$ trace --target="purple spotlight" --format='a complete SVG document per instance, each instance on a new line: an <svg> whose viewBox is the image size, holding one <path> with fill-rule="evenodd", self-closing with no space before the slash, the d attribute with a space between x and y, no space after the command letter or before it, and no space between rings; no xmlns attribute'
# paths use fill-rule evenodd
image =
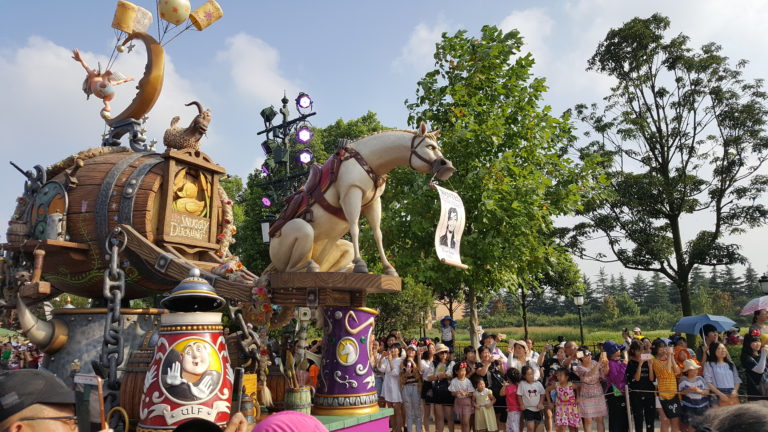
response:
<svg viewBox="0 0 768 432"><path fill-rule="evenodd" d="M263 196L261 200L262 204L266 207L271 207L272 203L270 199L266 196Z"/></svg>
<svg viewBox="0 0 768 432"><path fill-rule="evenodd" d="M270 173L270 172L266 165L262 165L261 168L262 172L266 175L269 175Z"/></svg>
<svg viewBox="0 0 768 432"><path fill-rule="evenodd" d="M296 99L296 105L299 110L311 108L312 104L312 100L309 95L303 92L300 92Z"/></svg>
<svg viewBox="0 0 768 432"><path fill-rule="evenodd" d="M307 149L305 149L300 152L298 156L298 160L303 164L305 165L309 164L312 160L313 159L313 155L311 151Z"/></svg>
<svg viewBox="0 0 768 432"><path fill-rule="evenodd" d="M300 127L299 128L296 133L296 137L298 141L304 144L308 142L312 139L313 133L309 127L305 125L304 125Z"/></svg>

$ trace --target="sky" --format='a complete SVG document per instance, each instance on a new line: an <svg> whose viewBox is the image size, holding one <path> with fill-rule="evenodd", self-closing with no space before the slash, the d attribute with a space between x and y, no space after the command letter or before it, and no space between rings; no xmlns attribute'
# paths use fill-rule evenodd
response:
<svg viewBox="0 0 768 432"><path fill-rule="evenodd" d="M586 69L587 60L609 30L634 17L647 17L657 11L671 18L671 34L686 33L695 47L712 40L722 45L724 53L733 59L749 59L746 76L757 78L768 69L768 33L761 30L768 19L768 2L753 0L735 2L710 0L660 1L579 0L559 1L424 0L416 1L245 1L219 0L225 16L201 33L192 29L166 45L166 70L163 92L147 121L148 137L160 141L173 116L180 115L186 125L196 112L183 104L198 99L214 116L201 148L232 174L245 177L262 163L261 138L255 134L263 125L258 112L268 105L279 106L284 90L292 100L300 90L312 95L317 115L310 120L320 128L340 118L350 120L373 110L387 127L407 128L404 101L415 96L416 83L433 65L434 45L442 33L465 29L476 35L485 23L520 31L536 62L533 73L546 78L550 89L544 100L557 114L578 103L598 102L607 94L612 81ZM115 31L111 27L116 1L96 0L65 2L51 0L35 2L7 2L0 32L0 180L0 214L11 216L15 199L23 190L23 177L5 162L10 159L27 170L36 164L49 165L83 149L99 146L106 127L98 115L102 103L94 97L87 101L80 88L85 72L71 57L71 48L78 48L89 65L105 64L115 42ZM762 249L768 229L760 228L734 239L759 273L768 270L768 258ZM132 52L119 55L113 68L127 76L140 76L146 59L140 46ZM132 97L131 84L119 88L112 112L118 112ZM585 275L593 278L603 264L579 261ZM685 224L689 235L702 227L700 218ZM153 0L133 0L154 13ZM605 265L607 272L620 273L620 265ZM593 244L592 251L602 250L601 244ZM193 9L203 0L192 0Z"/></svg>

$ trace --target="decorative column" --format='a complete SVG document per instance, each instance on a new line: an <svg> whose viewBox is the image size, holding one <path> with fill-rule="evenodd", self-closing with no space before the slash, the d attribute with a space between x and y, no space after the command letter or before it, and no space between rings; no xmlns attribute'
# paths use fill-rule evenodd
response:
<svg viewBox="0 0 768 432"><path fill-rule="evenodd" d="M373 368L370 361L375 355L371 352L375 317L379 314L375 310L363 307L334 307L326 306L323 311L324 315L324 336L321 370L316 391L312 413L316 415L362 415L378 411L377 398Z"/></svg>
<svg viewBox="0 0 768 432"><path fill-rule="evenodd" d="M173 312L161 316L159 338L145 378L140 408L140 419L137 432L169 431L188 420L200 418L211 421L223 427L230 418L233 374L223 332L221 312L211 312L224 306L224 300L217 296L211 285L200 277L199 270L193 269L188 277L178 286L172 290L170 295L162 300L161 304Z"/></svg>

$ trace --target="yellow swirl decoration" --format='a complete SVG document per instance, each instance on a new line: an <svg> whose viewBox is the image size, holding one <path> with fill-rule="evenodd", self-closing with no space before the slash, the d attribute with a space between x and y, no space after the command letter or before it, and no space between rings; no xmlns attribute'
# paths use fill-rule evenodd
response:
<svg viewBox="0 0 768 432"><path fill-rule="evenodd" d="M353 328L350 327L349 320L350 317L353 317L356 322L358 322L357 315L351 310L347 312L344 322L346 331L350 334L354 335L358 333L362 330L369 325L373 325L375 322L375 318L373 317L370 318L361 325L357 327Z"/></svg>

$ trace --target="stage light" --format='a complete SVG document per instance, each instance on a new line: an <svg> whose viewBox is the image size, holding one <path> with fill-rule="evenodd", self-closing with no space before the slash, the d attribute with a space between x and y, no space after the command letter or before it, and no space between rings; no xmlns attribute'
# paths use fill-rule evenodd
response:
<svg viewBox="0 0 768 432"><path fill-rule="evenodd" d="M268 176L270 173L270 172L267 166L262 164L261 169L264 174Z"/></svg>
<svg viewBox="0 0 768 432"><path fill-rule="evenodd" d="M272 203L269 197L265 196L261 198L261 200L262 204L266 207L271 207L272 205Z"/></svg>
<svg viewBox="0 0 768 432"><path fill-rule="evenodd" d="M262 142L261 147L266 156L270 156L272 154L274 146L276 143L274 141L270 140L264 140L266 141Z"/></svg>
<svg viewBox="0 0 768 432"><path fill-rule="evenodd" d="M312 130L306 125L301 125L297 130L296 134L296 138L300 143L305 144L309 142L312 138L313 134Z"/></svg>
<svg viewBox="0 0 768 432"><path fill-rule="evenodd" d="M308 149L304 149L298 154L298 159L301 163L305 165L309 164L312 160L313 156L312 152Z"/></svg>
<svg viewBox="0 0 768 432"><path fill-rule="evenodd" d="M309 109L313 106L313 102L309 95L303 92L300 92L295 101L296 103L297 109L302 110Z"/></svg>
<svg viewBox="0 0 768 432"><path fill-rule="evenodd" d="M271 123L276 116L277 115L277 111L275 110L274 106L270 106L268 107L263 109L260 113L261 116L266 124L267 124Z"/></svg>

